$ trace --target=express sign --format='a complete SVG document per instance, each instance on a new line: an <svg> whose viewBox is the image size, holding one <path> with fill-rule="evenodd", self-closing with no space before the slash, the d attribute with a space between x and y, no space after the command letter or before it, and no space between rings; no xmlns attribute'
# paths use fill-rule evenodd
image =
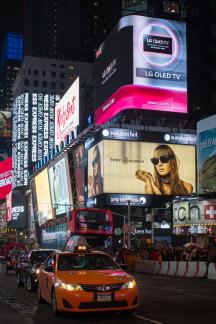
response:
<svg viewBox="0 0 216 324"><path fill-rule="evenodd" d="M71 131L75 131L75 129L79 124L79 78L77 78L69 89L57 105L56 104L55 111L55 144L57 145L62 141L64 141L64 138L68 135L69 135Z"/></svg>

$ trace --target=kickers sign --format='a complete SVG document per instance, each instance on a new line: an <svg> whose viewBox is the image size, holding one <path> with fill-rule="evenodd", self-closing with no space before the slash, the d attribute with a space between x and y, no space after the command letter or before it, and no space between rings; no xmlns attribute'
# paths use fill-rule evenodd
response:
<svg viewBox="0 0 216 324"><path fill-rule="evenodd" d="M0 162L0 199L4 199L8 193L12 190L12 158L10 157L5 160Z"/></svg>
<svg viewBox="0 0 216 324"><path fill-rule="evenodd" d="M71 131L75 131L76 128L79 124L79 78L77 78L56 106L55 109L55 145L61 144L60 143L60 142L65 140L63 139L68 135L69 135Z"/></svg>

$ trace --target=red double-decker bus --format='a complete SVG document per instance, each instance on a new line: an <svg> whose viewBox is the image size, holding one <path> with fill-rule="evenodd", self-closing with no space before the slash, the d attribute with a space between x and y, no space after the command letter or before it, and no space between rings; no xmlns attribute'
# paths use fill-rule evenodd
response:
<svg viewBox="0 0 216 324"><path fill-rule="evenodd" d="M94 208L79 208L73 210L70 218L67 223L67 236L68 240L71 235L84 235L88 243L93 247L101 250L105 250L109 251L112 246L113 236L113 220L112 213L110 210Z"/></svg>
<svg viewBox="0 0 216 324"><path fill-rule="evenodd" d="M112 213L110 210L94 208L74 208L70 213L68 217L59 218L48 222L41 227L41 243L42 247L47 248L54 248L61 249L65 247L69 238L73 235L84 235L89 245L94 249L101 250L111 253L113 241L113 218Z"/></svg>

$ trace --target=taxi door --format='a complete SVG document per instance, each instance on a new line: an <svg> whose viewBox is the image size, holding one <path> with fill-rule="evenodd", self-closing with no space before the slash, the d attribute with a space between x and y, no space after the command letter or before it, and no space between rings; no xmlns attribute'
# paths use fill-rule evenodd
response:
<svg viewBox="0 0 216 324"><path fill-rule="evenodd" d="M55 276L55 269L56 261L56 257L54 254L48 261L45 267L44 268L44 272L43 289L43 296L46 301L51 302L51 289L53 285Z"/></svg>

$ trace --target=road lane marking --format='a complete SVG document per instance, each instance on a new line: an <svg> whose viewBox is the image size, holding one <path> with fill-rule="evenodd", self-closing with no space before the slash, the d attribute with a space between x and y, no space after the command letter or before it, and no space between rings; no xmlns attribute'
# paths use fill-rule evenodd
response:
<svg viewBox="0 0 216 324"><path fill-rule="evenodd" d="M140 316L142 315L133 314L132 316L137 318L140 319L148 321L155 324L164 324L161 322L150 319L146 317Z"/></svg>

